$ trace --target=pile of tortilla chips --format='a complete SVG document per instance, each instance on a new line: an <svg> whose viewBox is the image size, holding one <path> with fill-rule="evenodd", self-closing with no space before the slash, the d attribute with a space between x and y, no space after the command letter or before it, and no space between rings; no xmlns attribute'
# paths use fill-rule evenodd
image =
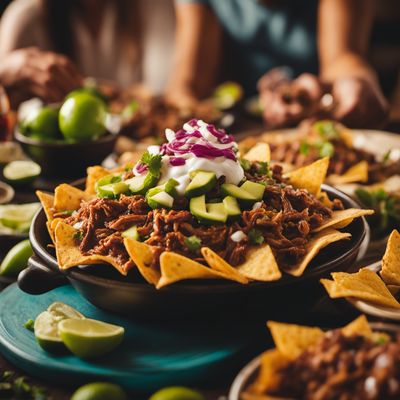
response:
<svg viewBox="0 0 400 400"><path fill-rule="evenodd" d="M283 271L296 277L302 275L308 265L321 249L334 242L350 238L351 234L337 230L350 224L355 218L373 213L373 210L347 209L342 211L334 211L332 218L326 221L312 233L308 246L306 256L297 264L282 271L277 262L270 246L266 244L252 247L246 255L246 261L241 265L233 267L212 250L208 248L202 248L201 252L208 265L206 266L174 252L166 252L162 253L158 263L154 263L152 247L144 242L140 242L130 238L125 238L124 243L126 250L138 271L148 283L160 288L182 280L195 279L225 279L245 284L251 281L261 281L266 282L280 279ZM77 231L72 226L68 225L59 216L63 213L70 213L78 209L82 201L88 201L95 198L95 183L101 178L109 174L124 171L123 167L113 171L97 166L88 168L88 173L85 190L81 190L66 184L62 184L55 189L54 195L38 192L38 196L41 201L47 217L47 227L56 249L57 260L60 268L65 269L80 265L99 264L107 263L113 266L124 276L129 272L127 267L119 264L116 258L108 255L84 255L80 252L78 242L73 238ZM325 179L329 161L327 157L307 166L302 168L287 175L289 181L294 187L306 189L321 199L325 204L331 202L325 192L321 192L321 185ZM269 161L269 146L261 145L252 150L248 158Z"/></svg>
<svg viewBox="0 0 400 400"><path fill-rule="evenodd" d="M361 268L358 272L353 274L340 272L330 274L334 280L322 279L320 280L331 298L339 298L343 297L361 300L377 305L396 309L400 309L400 304L393 295L398 293L400 288L400 233L395 229L390 236L387 245L385 253L382 260L382 268L379 275L368 268Z"/></svg>
<svg viewBox="0 0 400 400"><path fill-rule="evenodd" d="M276 347L263 353L261 357L261 363L258 375L255 380L247 387L245 392L241 394L241 399L246 400L286 400L279 397L271 396L267 393L273 393L286 378L282 373L282 369L291 361L297 358L306 350L314 346L325 334L320 328L288 324L284 323L269 321L267 324L270 331ZM377 332L373 332L365 316L363 315L341 329L342 333L347 336L358 335L362 335L374 342L378 342L382 338L388 339L387 333Z"/></svg>
<svg viewBox="0 0 400 400"><path fill-rule="evenodd" d="M314 127L310 131L304 132L299 130L291 134L279 132L269 132L257 137L250 137L243 140L239 143L239 148L242 153L253 151L254 147L264 145L269 143L278 145L283 143L294 142L299 143L304 141L310 145L314 142L318 142L320 138ZM365 161L361 161L348 169L344 174L340 175L333 174L328 176L326 179L326 183L337 185L353 183L366 183L368 180L368 163ZM350 148L354 147L353 135L351 131L344 126L338 123L335 123L335 127L341 140ZM290 171L294 167L286 163L285 170ZM332 123L332 121L319 121L319 123Z"/></svg>

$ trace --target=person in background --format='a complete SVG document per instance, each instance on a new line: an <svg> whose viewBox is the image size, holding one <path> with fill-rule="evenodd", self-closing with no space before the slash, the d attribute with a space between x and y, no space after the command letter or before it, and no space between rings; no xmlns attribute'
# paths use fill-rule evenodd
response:
<svg viewBox="0 0 400 400"><path fill-rule="evenodd" d="M125 87L139 82L144 84L154 93L160 93L165 85L172 60L174 27L174 13L172 0L14 0L7 8L0 21L0 82L6 89L12 99L17 103L29 97L36 96L50 102L61 100L69 91L81 85L83 78L89 76L99 80L108 80Z"/></svg>
<svg viewBox="0 0 400 400"><path fill-rule="evenodd" d="M208 95L221 76L239 82L243 87L247 96L253 96L259 89L265 124L270 128L294 125L306 117L317 115L329 116L353 127L373 127L383 123L389 109L382 93L375 73L365 59L374 15L374 0L176 0L176 10L177 19L175 67L169 81L169 94L171 102L190 103Z"/></svg>

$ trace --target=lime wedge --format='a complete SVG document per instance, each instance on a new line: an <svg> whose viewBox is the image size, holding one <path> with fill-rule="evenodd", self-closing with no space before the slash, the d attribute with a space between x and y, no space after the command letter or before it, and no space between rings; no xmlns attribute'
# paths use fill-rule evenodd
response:
<svg viewBox="0 0 400 400"><path fill-rule="evenodd" d="M4 167L3 174L5 179L11 183L18 184L23 184L32 182L36 177L40 175L41 171L41 167L33 161L25 160L19 161L13 161L8 164Z"/></svg>
<svg viewBox="0 0 400 400"><path fill-rule="evenodd" d="M0 223L6 227L19 231L24 231L27 227L29 230L30 223L34 215L40 208L40 203L30 203L26 204L22 204L0 205Z"/></svg>
<svg viewBox="0 0 400 400"><path fill-rule="evenodd" d="M61 302L55 302L49 306L47 310L41 313L35 320L34 327L35 336L40 346L45 350L51 352L58 352L66 348L59 335L58 327L59 323L67 318L70 319L76 318L77 319L84 319L83 315L73 308Z"/></svg>
<svg viewBox="0 0 400 400"><path fill-rule="evenodd" d="M191 389L184 387L176 386L174 387L168 387L160 390L155 393L151 396L149 400L205 400L204 396L198 392Z"/></svg>
<svg viewBox="0 0 400 400"><path fill-rule="evenodd" d="M59 323L58 328L60 336L64 343L70 351L79 357L84 358L91 358L98 357L110 352L120 344L124 336L124 328L99 321L88 319L65 319Z"/></svg>
<svg viewBox="0 0 400 400"><path fill-rule="evenodd" d="M128 399L127 395L120 386L114 384L103 382L96 382L88 384L81 387L75 392L71 398L71 400L126 400Z"/></svg>
<svg viewBox="0 0 400 400"><path fill-rule="evenodd" d="M3 260L0 266L0 275L12 277L16 277L23 269L27 267L28 259L33 255L33 251L29 240L27 239L17 244L11 248Z"/></svg>

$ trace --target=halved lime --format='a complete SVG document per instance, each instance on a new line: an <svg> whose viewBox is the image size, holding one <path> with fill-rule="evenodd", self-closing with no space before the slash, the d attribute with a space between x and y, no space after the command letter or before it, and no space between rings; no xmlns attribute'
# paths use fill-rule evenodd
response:
<svg viewBox="0 0 400 400"><path fill-rule="evenodd" d="M19 161L13 161L8 164L4 167L3 174L5 179L9 182L13 184L23 184L33 182L34 179L40 175L41 171L41 167L36 163L32 161L28 160L21 160Z"/></svg>
<svg viewBox="0 0 400 400"><path fill-rule="evenodd" d="M59 335L58 324L67 318L83 319L85 317L76 310L66 304L59 302L55 302L49 306L47 310L41 313L35 320L34 327L35 336L40 346L45 350L51 352L59 352L65 349L65 346Z"/></svg>
<svg viewBox="0 0 400 400"><path fill-rule="evenodd" d="M81 387L75 392L71 398L71 400L126 400L128 399L127 395L121 387L117 385L105 382L96 382L88 384Z"/></svg>
<svg viewBox="0 0 400 400"><path fill-rule="evenodd" d="M122 327L90 319L65 319L59 323L58 328L60 336L64 343L72 353L82 358L92 358L101 356L110 352L116 348L121 342L124 336L124 328Z"/></svg>
<svg viewBox="0 0 400 400"><path fill-rule="evenodd" d="M16 277L23 269L27 267L28 259L33 255L33 251L29 240L27 239L17 244L11 248L3 260L0 266L0 275L6 276L10 276Z"/></svg>
<svg viewBox="0 0 400 400"><path fill-rule="evenodd" d="M149 400L205 400L204 396L198 392L188 388L177 386L172 387L168 387L160 390L155 393L151 396Z"/></svg>
<svg viewBox="0 0 400 400"><path fill-rule="evenodd" d="M40 208L40 203L34 203L20 204L0 205L0 223L5 226L12 229L19 231L24 231L29 226L34 215Z"/></svg>

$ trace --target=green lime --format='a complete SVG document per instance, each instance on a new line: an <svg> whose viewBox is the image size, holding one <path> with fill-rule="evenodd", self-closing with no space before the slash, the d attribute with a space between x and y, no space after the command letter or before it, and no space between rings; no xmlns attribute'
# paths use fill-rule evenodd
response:
<svg viewBox="0 0 400 400"><path fill-rule="evenodd" d="M234 82L226 82L217 86L212 96L214 103L216 107L223 110L228 109L234 106L243 96L243 89L238 83Z"/></svg>
<svg viewBox="0 0 400 400"><path fill-rule="evenodd" d="M18 204L0 205L0 223L6 227L14 230L20 232L25 231L30 225L32 219L35 214L41 207L40 203L34 202L36 203Z"/></svg>
<svg viewBox="0 0 400 400"><path fill-rule="evenodd" d="M97 97L87 93L77 93L66 100L61 107L59 114L59 123L61 131L66 139L70 141L88 141L103 135L106 131L105 123L106 117L106 107L104 102Z"/></svg>
<svg viewBox="0 0 400 400"><path fill-rule="evenodd" d="M121 387L117 385L105 382L97 382L93 383L87 384L81 387L75 392L71 398L71 400L126 400L128 399L127 395Z"/></svg>
<svg viewBox="0 0 400 400"><path fill-rule="evenodd" d="M26 239L12 247L7 254L3 260L0 266L0 275L16 277L23 269L27 267L27 263L29 258L33 255L33 251L29 240Z"/></svg>
<svg viewBox="0 0 400 400"><path fill-rule="evenodd" d="M198 392L191 389L184 387L176 386L174 387L168 387L160 390L155 393L151 396L149 400L205 400L204 396Z"/></svg>
<svg viewBox="0 0 400 400"><path fill-rule="evenodd" d="M124 336L124 328L99 321L88 319L76 320L78 319L67 319L60 322L58 326L59 333L61 338L70 351L79 357L84 358L92 358L101 356L110 352L116 348L121 342Z"/></svg>
<svg viewBox="0 0 400 400"><path fill-rule="evenodd" d="M85 86L83 87L82 87L72 91L73 92L68 93L64 100L66 100L78 94L84 93L89 94L98 98L104 102L105 103L109 102L108 101L107 97L96 88L98 87L92 86Z"/></svg>
<svg viewBox="0 0 400 400"><path fill-rule="evenodd" d="M25 184L33 182L41 173L41 167L33 161L25 160L21 160L17 161L13 161L8 164L4 167L3 173L4 177L9 183L14 184Z"/></svg>
<svg viewBox="0 0 400 400"><path fill-rule="evenodd" d="M20 127L21 132L25 135L35 137L35 138L44 140L51 139L56 139L60 137L60 132L58 122L58 109L46 106L38 109L34 109L28 113L27 117L21 122Z"/></svg>
<svg viewBox="0 0 400 400"><path fill-rule="evenodd" d="M58 352L64 350L65 346L60 337L58 327L59 323L67 318L70 319L82 319L85 317L76 310L66 304L59 302L55 302L49 306L47 310L43 312L35 319L34 328L35 336L40 346L45 350L51 352Z"/></svg>

